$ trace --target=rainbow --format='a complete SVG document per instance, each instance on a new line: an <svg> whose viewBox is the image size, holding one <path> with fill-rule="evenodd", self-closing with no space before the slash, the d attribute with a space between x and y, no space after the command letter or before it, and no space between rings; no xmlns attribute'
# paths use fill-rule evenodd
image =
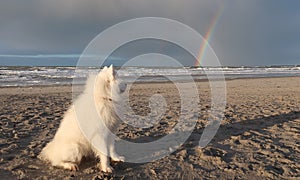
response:
<svg viewBox="0 0 300 180"><path fill-rule="evenodd" d="M204 37L202 44L201 44L199 52L195 63L194 66L200 66L202 60L205 55L206 50L209 44L210 39L212 34L213 33L217 23L220 18L224 8L222 8L215 14L212 20Z"/></svg>

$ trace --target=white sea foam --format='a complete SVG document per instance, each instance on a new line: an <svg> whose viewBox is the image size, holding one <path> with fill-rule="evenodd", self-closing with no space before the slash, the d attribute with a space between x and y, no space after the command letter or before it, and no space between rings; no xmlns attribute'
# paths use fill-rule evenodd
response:
<svg viewBox="0 0 300 180"><path fill-rule="evenodd" d="M187 79L186 77L191 75L196 80L206 79L206 73L217 74L223 73L226 78L240 78L263 77L293 76L300 76L300 67L286 66L282 67L212 67L204 67L166 68L133 67L122 67L118 72L118 76L122 79L130 82L134 80L141 82L157 82L168 81L167 77L171 76L173 80L183 81ZM100 68L81 68L77 69L74 67L0 67L0 86L21 86L44 85L61 84L59 85L71 84L73 83L73 79L80 79L80 81L74 81L78 83L83 83L89 73L98 71Z"/></svg>

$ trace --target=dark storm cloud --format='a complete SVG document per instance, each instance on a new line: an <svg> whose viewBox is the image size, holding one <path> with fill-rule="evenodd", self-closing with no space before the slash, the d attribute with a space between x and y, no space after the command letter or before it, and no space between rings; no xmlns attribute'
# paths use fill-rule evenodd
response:
<svg viewBox="0 0 300 180"><path fill-rule="evenodd" d="M296 9L300 4L298 1L281 2L269 0L264 1L256 0L247 1L245 0L201 0L188 1L174 0L154 0L150 1L140 0L111 0L107 1L91 0L84 1L80 0L28 0L24 1L14 0L0 2L0 54L18 55L27 54L80 54L88 43L98 34L106 28L119 22L133 18L148 16L156 16L174 19L189 25L204 36L215 14L223 8L221 15L213 32L211 40L211 44L219 57L222 64L227 65L253 65L288 64L296 64L300 55L298 50L300 47L300 22L299 24L300 12ZM2 56L1 61L7 61L11 59L7 59Z"/></svg>

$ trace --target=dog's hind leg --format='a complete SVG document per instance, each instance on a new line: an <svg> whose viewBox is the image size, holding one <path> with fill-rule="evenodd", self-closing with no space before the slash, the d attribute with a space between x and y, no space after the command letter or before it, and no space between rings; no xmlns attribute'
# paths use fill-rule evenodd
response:
<svg viewBox="0 0 300 180"><path fill-rule="evenodd" d="M75 171L79 170L78 165L76 163L70 162L61 162L59 166L64 168L65 169L73 171Z"/></svg>
<svg viewBox="0 0 300 180"><path fill-rule="evenodd" d="M75 171L79 170L78 166L83 156L83 155L78 144L73 143L71 144L65 144L61 147L59 149L60 152L58 156L52 163L53 166L57 166L70 170Z"/></svg>

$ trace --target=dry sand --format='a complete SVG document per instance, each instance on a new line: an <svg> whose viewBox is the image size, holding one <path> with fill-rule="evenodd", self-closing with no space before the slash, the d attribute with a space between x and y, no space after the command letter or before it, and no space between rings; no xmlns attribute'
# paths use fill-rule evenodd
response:
<svg viewBox="0 0 300 180"><path fill-rule="evenodd" d="M126 163L117 163L113 164L115 171L112 175L104 175L96 167L96 161L92 159L87 159L83 161L78 172L72 172L53 167L37 159L37 155L45 145L54 135L64 112L72 102L71 86L20 88L0 88L0 115L1 121L0 138L0 179L14 179L18 178L33 179L37 178L44 179L70 178L81 179L103 178L110 179L139 179L143 178L150 179L197 179L201 178L208 179L231 179L235 178L250 179L300 179L300 77L283 78L240 79L227 81L227 102L225 117L216 135L209 145L202 149L198 147L198 142L204 128L210 107L210 90L207 82L197 82L200 101L199 106L200 116L197 124L190 138L172 154L156 161L142 164ZM169 83L153 83L151 84L135 84L130 91L130 103L133 110L140 115L146 115L150 110L148 106L148 98L157 93L163 94L168 104L167 111L158 125L147 130L130 128L123 123L118 134L119 138L143 141L144 140L150 141L167 133L176 122L180 107L180 98L174 85Z"/></svg>

